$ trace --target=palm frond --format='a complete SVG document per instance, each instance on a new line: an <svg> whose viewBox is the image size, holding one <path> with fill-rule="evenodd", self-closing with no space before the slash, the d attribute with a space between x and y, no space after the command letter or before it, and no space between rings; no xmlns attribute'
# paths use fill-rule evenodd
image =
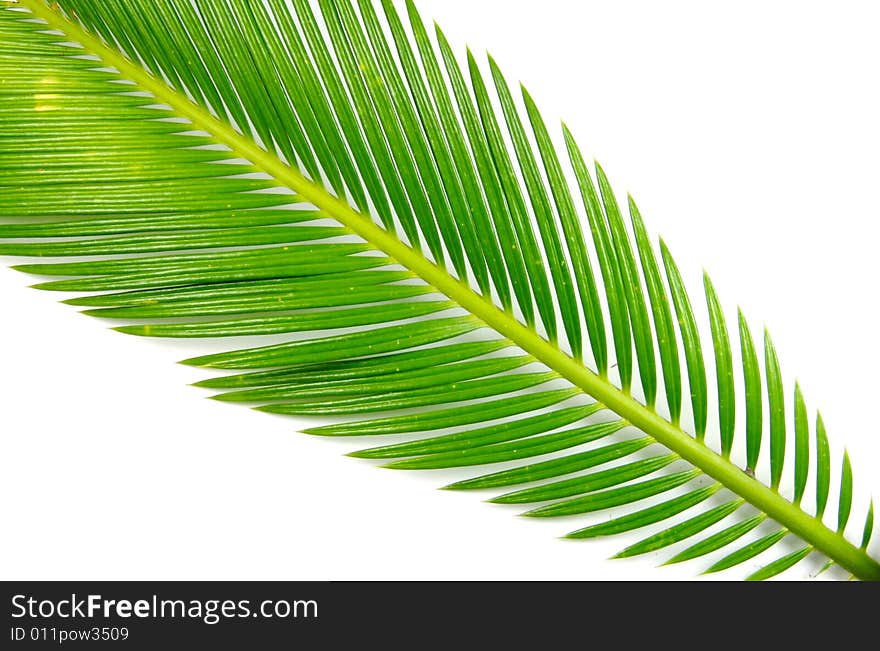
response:
<svg viewBox="0 0 880 651"><path fill-rule="evenodd" d="M186 361L192 366L233 371L201 382L223 401L247 403L271 413L332 417L307 431L326 436L417 435L353 454L407 470L491 466L448 489L505 489L491 502L529 506L526 515L548 519L610 510L612 516L567 534L575 540L615 535L662 523L664 529L631 544L618 555L626 558L677 546L669 564L715 556L707 571L729 570L793 538L799 541L748 578L769 579L817 553L860 579L880 579L880 564L866 552L874 525L870 508L858 546L848 540L853 475L846 454L840 474L836 527L824 523L832 476L830 450L821 416L811 437L809 410L798 385L789 403L773 341L765 332L762 358L742 311L737 318L742 368L735 365L731 332L717 292L705 276L706 310L711 342L700 335L701 316L665 243L655 247L633 198L620 202L600 165L590 170L572 133L563 126L564 147L557 147L536 102L524 88L517 99L496 61L488 59L488 75L471 52L461 62L438 27L433 40L411 1L403 14L391 0L189 1L4 0L0 20L0 255L53 259L16 265L23 272L48 277L41 289L78 293L67 301L93 316L127 321L120 331L147 337L220 338L285 335L266 346L228 349ZM810 511L802 505L811 475L817 491ZM744 427L737 428L737 385L745 402ZM707 431L712 407L717 409L718 431ZM734 460L738 444L746 446L743 469Z"/></svg>

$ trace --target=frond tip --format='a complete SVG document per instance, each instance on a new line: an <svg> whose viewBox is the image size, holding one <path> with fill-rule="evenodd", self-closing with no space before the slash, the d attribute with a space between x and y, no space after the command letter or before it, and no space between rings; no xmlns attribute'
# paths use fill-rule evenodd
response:
<svg viewBox="0 0 880 651"><path fill-rule="evenodd" d="M875 522L871 503L859 548L845 537L853 502L853 470L843 454L834 531L824 524L831 484L831 448L818 413L810 455L809 409L799 384L788 406L777 352L768 333L760 356L742 310L737 315L741 369L735 365L730 329L716 288L704 274L705 313L692 302L677 264L663 240L656 248L633 197L622 207L602 166L589 167L571 131L563 125L559 148L533 96L522 86L515 96L495 59L487 57L488 75L470 50L462 63L438 26L433 39L411 1L403 15L392 0L266 0L169 0L159 3L21 0L19 8L0 7L0 126L15 137L0 136L0 255L45 258L15 268L45 278L38 288L79 294L68 301L90 316L125 320L116 330L141 337L205 338L270 337L261 346L234 346L183 363L227 372L197 383L222 401L246 403L264 412L330 417L307 433L332 437L410 436L351 454L402 470L489 467L445 487L454 490L504 490L489 502L528 506L531 518L579 517L606 510L611 516L582 522L566 538L587 539L656 527L616 555L619 559L674 549L667 564L707 558L708 574L755 561L749 579L769 579L818 554L862 579L880 579L880 564L867 553ZM813 514L802 507L811 475L817 487ZM784 541L793 545L776 561L757 559ZM737 427L737 386L746 407ZM709 414L718 412L718 431L708 431ZM733 463L744 445L745 470ZM715 367L711 392L706 368Z"/></svg>

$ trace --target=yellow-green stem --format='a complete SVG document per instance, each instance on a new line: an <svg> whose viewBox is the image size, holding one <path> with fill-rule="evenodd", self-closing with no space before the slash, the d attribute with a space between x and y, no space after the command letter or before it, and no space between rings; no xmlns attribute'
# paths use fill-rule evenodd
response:
<svg viewBox="0 0 880 651"><path fill-rule="evenodd" d="M862 580L880 580L880 564L840 535L712 450L631 397L554 346L412 248L311 181L267 151L123 56L40 0L21 0L21 4L101 58L106 63L171 107L178 115L188 118L195 126L208 132L242 156L396 261L573 384L667 448L700 469Z"/></svg>

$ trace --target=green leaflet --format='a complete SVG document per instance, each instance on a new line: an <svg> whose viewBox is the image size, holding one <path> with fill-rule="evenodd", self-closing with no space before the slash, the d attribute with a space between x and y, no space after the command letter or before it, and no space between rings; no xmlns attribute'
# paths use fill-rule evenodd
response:
<svg viewBox="0 0 880 651"><path fill-rule="evenodd" d="M398 371L391 375L368 376L359 380L349 377L335 380L323 379L307 382L295 376L287 383L276 383L271 386L239 391L233 391L216 395L216 399L229 402L254 402L315 397L343 396L393 393L432 387L481 378L519 368L532 362L529 357L518 356L485 359L405 371Z"/></svg>
<svg viewBox="0 0 880 651"><path fill-rule="evenodd" d="M697 326L692 307L677 266L664 242L660 240L660 247L673 300L675 307L687 365L694 424L697 439L702 441L705 436L707 417L707 383L701 343Z"/></svg>
<svg viewBox="0 0 880 651"><path fill-rule="evenodd" d="M747 322L741 310L739 310L739 327L743 367L744 387L746 407L747 468L754 472L757 467L760 451L763 427L763 405L761 393L761 377L757 354Z"/></svg>
<svg viewBox="0 0 880 651"><path fill-rule="evenodd" d="M294 310L341 307L403 300L433 293L432 288L411 285L371 286L394 278L391 272L377 272L370 277L371 272L320 275L318 280L294 278L287 282L272 280L243 281L211 285L207 290L187 288L178 290L147 292L131 306L112 307L84 310L91 316L120 319L158 319L213 316L262 312L286 312ZM94 302L117 299L121 302L131 301L130 294L102 295L85 300ZM71 304L82 305L74 299Z"/></svg>
<svg viewBox="0 0 880 651"><path fill-rule="evenodd" d="M721 306L714 288L708 275L704 275L704 283L710 319L715 356L716 373L718 392L718 402L719 422L722 453L727 457L731 453L733 443L735 420L735 404L731 348L727 328Z"/></svg>
<svg viewBox="0 0 880 651"><path fill-rule="evenodd" d="M469 317L451 317L427 322L420 322L382 328L376 330L325 338L288 343L205 356L188 360L183 363L195 366L230 369L254 369L330 362L372 354L389 352L450 339L478 329L479 324Z"/></svg>
<svg viewBox="0 0 880 651"><path fill-rule="evenodd" d="M767 392L769 408L770 423L771 484L774 489L779 487L785 458L786 431L785 418L785 410L781 374L775 348L770 338L769 333L765 332L765 364L767 371Z"/></svg>
<svg viewBox="0 0 880 651"><path fill-rule="evenodd" d="M809 472L809 429L806 405L799 385L796 385L795 392L795 479L794 500L799 503L805 491Z"/></svg>
<svg viewBox="0 0 880 651"><path fill-rule="evenodd" d="M631 545L621 552L617 554L616 558L625 558L655 551L689 538L702 531L732 514L743 504L743 500L734 500L715 507L703 513L677 525L643 540L635 545Z"/></svg>
<svg viewBox="0 0 880 651"><path fill-rule="evenodd" d="M452 452L479 450L488 445L521 439L546 432L591 416L601 408L598 404L583 406L571 407L545 413L515 421L456 433L422 439L416 441L368 449L353 453L349 456L372 459L388 459L424 455L436 455Z"/></svg>
<svg viewBox="0 0 880 651"><path fill-rule="evenodd" d="M216 252L129 258L116 258L107 260L61 263L17 265L16 269L26 273L50 276L99 276L112 288L116 288L114 275L123 276L145 274L149 273L154 275L193 274L206 270L247 270L299 263L305 265L318 263L332 256L344 257L367 251L365 246L357 244L321 244L309 245L303 245ZM123 287L127 289L124 282L119 282Z"/></svg>
<svg viewBox="0 0 880 651"><path fill-rule="evenodd" d="M681 406L681 380L677 341L674 333L670 303L661 279L660 272L642 218L634 201L630 197L630 213L643 272L646 282L652 310L654 328L660 353L667 401L672 422L676 423L680 422Z"/></svg>
<svg viewBox="0 0 880 651"><path fill-rule="evenodd" d="M411 1L402 16L391 0L318 1L170 0L161 3L23 0L18 4L66 35L51 35L20 11L0 10L0 255L25 257L18 270L51 278L38 287L77 294L66 301L93 316L123 320L116 329L145 336L229 339L228 347L185 363L224 372L197 383L225 401L259 404L264 411L333 417L308 432L329 436L409 435L351 455L388 461L391 468L434 469L521 461L521 465L462 479L449 489L512 487L493 502L538 505L529 515L558 515L614 508L607 520L569 534L576 539L612 535L663 522L660 532L628 546L620 555L636 555L691 541L670 563L720 552L771 518L777 531L713 563L712 571L740 564L789 535L802 541L797 551L765 566L751 578L769 578L817 551L861 578L880 578L880 565L866 553L874 524L870 508L859 549L844 537L853 502L850 460L844 457L834 533L799 507L815 465L817 514L825 514L830 488L830 449L821 418L817 418L815 462L809 451L809 409L798 386L787 411L779 361L768 336L762 372L748 326L740 314L741 381L719 300L706 278L721 443L719 456L705 443L710 405L700 326L678 267L662 241L658 253L634 201L628 199L631 233L603 168L589 169L571 131L562 128L567 160L529 92L516 96L490 56L487 73L468 51L462 60L437 27L433 40ZM746 470L734 466L736 386L744 388ZM684 484L704 473L715 482L640 510L634 503ZM284 335L269 345L235 350L231 337ZM760 450L768 438L770 487L761 484ZM694 432L681 429L683 402L689 393ZM787 455L795 472L792 488L780 485ZM701 540L691 540L728 517L728 527ZM762 388L766 387L770 429L763 425ZM637 372L644 402L629 394ZM81 42L83 51L57 44L62 38ZM368 420L339 421L344 414L370 414ZM668 420L652 409L659 399L669 411ZM724 486L735 497L709 501ZM645 457L643 451L656 443L665 451ZM560 323L569 351L557 345ZM740 520L745 502L758 511ZM582 199L576 206L569 173Z"/></svg>
<svg viewBox="0 0 880 651"><path fill-rule="evenodd" d="M314 400L302 399L295 402L272 403L259 409L270 413L316 415L370 413L468 401L510 393L541 385L556 379L555 373L524 373L510 375L499 378L482 379L412 390L404 394L395 393L345 398L331 397L326 398L320 397Z"/></svg>
<svg viewBox="0 0 880 651"><path fill-rule="evenodd" d="M624 504L629 504L673 489L686 483L699 476L700 472L696 470L690 470L602 492L553 504L526 512L526 515L533 517L554 517L572 515L606 509Z"/></svg>
<svg viewBox="0 0 880 651"><path fill-rule="evenodd" d="M430 149L437 172L432 181L443 186L443 191L460 233L463 246L482 294L490 294L490 287L485 258L477 237L486 233L485 224L477 225L470 220L471 213L463 186L455 172L452 154L445 139L439 119L429 97L427 89L418 68L411 45L407 41L401 21L392 3L385 1L383 6L404 71L404 75L416 105L418 116L424 128L427 145ZM374 48L382 54L381 59L385 73L392 81L396 81L395 90L398 96L406 94L395 72L389 48L385 43L377 17L370 3L361 1L360 5ZM404 98L401 102L404 110L408 109Z"/></svg>
<svg viewBox="0 0 880 651"><path fill-rule="evenodd" d="M656 374L653 339L648 319L647 309L631 245L619 208L609 181L602 168L597 163L596 170L598 184L611 236L611 240L626 300L642 386L647 404L653 406L656 396Z"/></svg>
<svg viewBox="0 0 880 651"><path fill-rule="evenodd" d="M266 227L243 228L165 235L141 235L107 238L97 240L32 243L13 243L0 245L0 254L33 257L86 256L169 251L180 251L192 249L208 249L224 247L253 246L323 240L345 235L345 230L337 228L318 228L271 226Z"/></svg>
<svg viewBox="0 0 880 651"><path fill-rule="evenodd" d="M360 436L394 434L429 431L473 424L526 413L559 404L577 395L578 391L571 389L560 389L509 398L504 398L490 402L425 412L412 415L387 417L373 420L311 428L307 433L329 436Z"/></svg>
<svg viewBox="0 0 880 651"><path fill-rule="evenodd" d="M606 354L605 331L593 274L580 230L578 226L575 208L557 156L553 147L545 124L534 102L528 92L523 88L523 97L525 104L560 218L573 266L594 357L599 372L603 373L606 367ZM580 359L579 348L574 348L575 358Z"/></svg>
<svg viewBox="0 0 880 651"><path fill-rule="evenodd" d="M838 532L842 533L845 529L848 522L851 511L852 499L852 472L851 465L848 453L844 452L841 474L841 478L839 495L838 518Z"/></svg>
<svg viewBox="0 0 880 651"><path fill-rule="evenodd" d="M138 234L142 237L149 233L185 231L207 229L224 229L298 223L319 219L322 215L314 211L259 209L238 211L197 211L189 214L165 213L123 215L104 218L91 218L86 220L59 221L35 223L16 223L0 224L0 238L62 237L80 237L105 235Z"/></svg>
<svg viewBox="0 0 880 651"><path fill-rule="evenodd" d="M553 306L543 261L538 249L536 237L527 222L528 215L524 198L516 180L512 162L506 150L496 116L489 99L487 88L472 54L468 50L468 68L486 141L509 213L518 248L522 250L522 258L537 308L549 337L553 341L557 339L556 317ZM525 314L527 323L533 324L531 310Z"/></svg>
<svg viewBox="0 0 880 651"><path fill-rule="evenodd" d="M475 232L481 244L481 256L485 259L501 304L508 310L511 306L510 282L505 269L502 249L503 243L495 233L487 204L487 197L494 196L495 186L489 184L485 198L480 186L481 181L474 158L469 155L463 132L455 113L449 88L443 80L435 49L431 44L426 30L414 5L407 0L407 8L413 35L422 63L423 73L428 82L434 104L467 202L468 212L473 220ZM383 6L390 23L394 26L396 13L390 1L383 0ZM410 77L416 76L412 69L417 65L413 60L410 64ZM397 42L403 40L398 29ZM398 51L407 49L398 45ZM480 155L481 151L478 147L476 155Z"/></svg>
<svg viewBox="0 0 880 651"><path fill-rule="evenodd" d="M762 581L773 577L789 569L804 559L813 551L811 547L807 546L789 554L769 564L760 570L747 577L746 581Z"/></svg>
<svg viewBox="0 0 880 651"><path fill-rule="evenodd" d="M717 484L713 484L659 504L628 515L619 517L612 520L578 530L567 535L566 538L580 539L619 534L644 527L664 520L691 508L703 502L716 493L721 487Z"/></svg>
<svg viewBox="0 0 880 651"><path fill-rule="evenodd" d="M375 129L385 134L388 149L382 150L382 145L374 146L374 153L380 151L394 161L393 165L397 167L403 190L392 196L396 211L403 221L411 242L418 242L420 236L425 240L436 261L443 264L444 255L441 243L441 229L448 234L455 232L449 225L439 222L424 188L420 183L417 168L396 115L385 83L375 83L380 77L361 31L352 17L351 8L348 2L338 3L320 0L321 13L332 40L350 92L359 110L360 119L371 119ZM448 236L445 243L454 252L452 256L460 258L460 244L454 236Z"/></svg>
<svg viewBox="0 0 880 651"><path fill-rule="evenodd" d="M872 539L874 524L874 503L872 499L870 503L864 526L861 543L861 548L866 551Z"/></svg>
<svg viewBox="0 0 880 651"><path fill-rule="evenodd" d="M242 318L225 321L171 324L153 324L117 327L117 331L141 336L191 338L247 336L278 334L316 330L340 329L406 320L451 309L455 304L446 301L392 303L378 307L360 307L330 311L303 313L290 316L267 316L252 318Z"/></svg>
<svg viewBox="0 0 880 651"><path fill-rule="evenodd" d="M622 292L622 281L620 271L616 262L616 255L611 244L610 236L597 193L582 154L571 132L563 124L563 130L571 164L578 183L591 230L594 245L600 265L609 314L619 375L623 390L628 391L631 385L632 373L632 357L631 334L626 300ZM602 367L596 358L600 375L604 376L607 370ZM581 240L577 240L569 246L578 246Z"/></svg>
<svg viewBox="0 0 880 651"><path fill-rule="evenodd" d="M767 519L762 513L748 519L730 526L689 547L669 560L667 564L681 563L701 557L723 548L739 539L754 529Z"/></svg>
<svg viewBox="0 0 880 651"><path fill-rule="evenodd" d="M538 456L582 445L610 435L620 430L623 426L620 422L593 425L511 442L497 443L479 447L475 449L427 455L412 459L403 460L390 463L385 467L397 469L437 469L478 465L482 465Z"/></svg>
<svg viewBox="0 0 880 651"><path fill-rule="evenodd" d="M784 530L777 530L745 546L739 550L728 555L711 566L705 573L711 573L726 570L749 560L769 549L789 534Z"/></svg>
<svg viewBox="0 0 880 651"><path fill-rule="evenodd" d="M549 460L454 483L445 488L454 490L469 489L482 489L509 486L537 481L573 473L626 457L651 445L651 440L643 438L611 444L606 446L556 459Z"/></svg>
<svg viewBox="0 0 880 651"><path fill-rule="evenodd" d="M490 500L495 503L510 504L532 503L562 498L612 487L644 476L666 467L679 459L674 455L665 455L636 461L606 470L594 472L570 479L546 484L533 488L512 492Z"/></svg>
<svg viewBox="0 0 880 651"><path fill-rule="evenodd" d="M506 201L498 175L491 158L489 146L479 124L479 119L468 92L465 81L456 58L440 28L436 25L436 34L439 47L450 81L460 117L464 124L466 136L473 153L473 159L487 200L489 211L501 249L504 262L519 306L525 316L527 323L531 323L533 317L532 294L528 285L527 275L520 246L516 239L514 227L514 218Z"/></svg>
<svg viewBox="0 0 880 651"><path fill-rule="evenodd" d="M570 346L577 356L581 352L583 343L577 304L570 276L565 271L565 259L548 194L540 178L540 173L525 130L506 81L496 63L490 57L489 62L509 133L512 140L534 213L548 259L548 267L552 276L563 322ZM555 315L551 310L552 326L548 326L546 316L544 322L551 339L555 339Z"/></svg>
<svg viewBox="0 0 880 651"><path fill-rule="evenodd" d="M180 314L163 312L166 307L191 307L211 301L238 300L263 297L295 299L302 297L324 296L331 306L333 298L328 295L350 288L365 287L372 290L375 286L413 279L410 273L384 270L372 270L350 273L326 274L315 277L269 279L258 281L177 288L166 288L82 296L64 301L71 305L122 310L145 310L137 315L157 317L176 316ZM393 290L404 290L412 286L393 285ZM99 312L119 316L122 312Z"/></svg>
<svg viewBox="0 0 880 651"><path fill-rule="evenodd" d="M346 360L330 363L306 364L277 370L222 376L201 381L196 386L213 389L242 389L250 387L265 387L300 383L306 385L317 382L334 382L360 379L379 378L415 370L429 369L429 372L437 372L434 367L476 358L500 351L510 346L509 342L497 340L484 342L466 342L437 346L431 348L353 360ZM218 394L218 398L229 395L234 394Z"/></svg>

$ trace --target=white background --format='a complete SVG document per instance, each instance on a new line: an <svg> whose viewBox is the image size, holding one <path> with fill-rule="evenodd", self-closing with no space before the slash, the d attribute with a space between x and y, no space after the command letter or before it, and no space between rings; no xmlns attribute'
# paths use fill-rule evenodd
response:
<svg viewBox="0 0 880 651"><path fill-rule="evenodd" d="M549 119L563 115L589 156L597 156L620 190L632 190L653 234L663 233L698 297L700 269L709 269L730 313L739 299L757 331L763 321L771 327L788 380L796 373L812 406L820 402L835 449L850 448L858 493L880 495L880 431L875 414L880 363L877 298L880 137L878 6L873 2L704 2L480 1L419 0L425 16L436 18L455 45L491 50L509 78L524 80ZM171 579L688 579L706 564L654 570L658 558L613 563L602 560L634 538L587 544L556 540L571 523L523 521L505 509L482 504L478 496L437 491L445 476L397 474L340 456L355 445L298 435L296 422L206 400L203 393L186 385L202 377L197 370L173 364L196 350L193 346L142 341L115 333L26 286L34 279L0 268L0 519L0 575L4 578ZM858 500L852 529L863 521L865 500Z"/></svg>

